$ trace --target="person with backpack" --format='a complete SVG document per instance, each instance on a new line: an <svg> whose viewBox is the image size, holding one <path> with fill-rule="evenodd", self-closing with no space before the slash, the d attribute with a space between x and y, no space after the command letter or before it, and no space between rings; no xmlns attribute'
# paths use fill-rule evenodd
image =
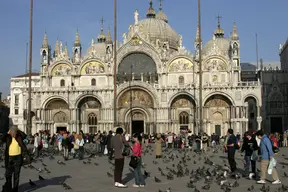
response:
<svg viewBox="0 0 288 192"><path fill-rule="evenodd" d="M236 170L237 172L237 167L235 159L235 153L238 148L239 150L239 148L236 136L235 137L233 129L229 128L227 132L227 143L226 145L228 157L228 161L230 166L231 172L231 176L236 178L237 177Z"/></svg>

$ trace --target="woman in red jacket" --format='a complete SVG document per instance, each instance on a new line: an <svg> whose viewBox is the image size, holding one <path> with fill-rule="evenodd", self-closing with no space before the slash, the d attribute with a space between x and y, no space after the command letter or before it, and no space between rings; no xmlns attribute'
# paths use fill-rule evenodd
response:
<svg viewBox="0 0 288 192"><path fill-rule="evenodd" d="M134 169L135 184L133 184L133 187L143 187L145 186L144 179L143 175L141 171L142 157L142 149L141 144L139 138L140 137L142 137L138 134L136 132L133 136L134 145L131 148L133 152L133 157L137 158L137 165Z"/></svg>

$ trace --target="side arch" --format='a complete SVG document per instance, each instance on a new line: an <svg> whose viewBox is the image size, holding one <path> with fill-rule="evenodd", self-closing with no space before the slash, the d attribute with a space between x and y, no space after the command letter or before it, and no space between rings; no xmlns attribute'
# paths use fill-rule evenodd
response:
<svg viewBox="0 0 288 192"><path fill-rule="evenodd" d="M244 96L242 100L243 106L248 98L252 98L255 99L257 105L261 106L261 104L257 96L253 94L247 94L249 95L245 95L245 98Z"/></svg>
<svg viewBox="0 0 288 192"><path fill-rule="evenodd" d="M44 110L50 102L54 102L52 101L58 99L65 101L69 107L70 107L70 106L67 99L65 97L59 96L51 96L47 98L46 98L42 104L43 105L41 105Z"/></svg>
<svg viewBox="0 0 288 192"><path fill-rule="evenodd" d="M171 97L169 101L168 106L171 106L173 102L177 97L182 96L180 95L186 96L190 98L192 98L190 99L194 101L193 102L196 108L198 102L194 96L188 92L184 91L181 92L179 92L175 94Z"/></svg>
<svg viewBox="0 0 288 192"><path fill-rule="evenodd" d="M235 105L235 103L233 99L229 94L219 91L214 91L216 92L209 93L204 99L202 103L202 106L205 106L206 103L211 96L216 95L221 95L227 98L228 100L229 98L229 100L234 107Z"/></svg>
<svg viewBox="0 0 288 192"><path fill-rule="evenodd" d="M99 97L99 96L92 94L83 94L79 96L78 96L76 100L75 99L74 107L77 108L79 104L82 100L83 99L87 97L91 97L97 99L100 103L102 107L104 103L102 99L102 98Z"/></svg>

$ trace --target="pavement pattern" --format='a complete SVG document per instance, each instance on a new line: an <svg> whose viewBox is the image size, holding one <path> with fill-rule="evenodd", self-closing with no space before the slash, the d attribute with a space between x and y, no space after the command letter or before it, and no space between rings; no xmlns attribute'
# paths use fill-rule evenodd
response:
<svg viewBox="0 0 288 192"><path fill-rule="evenodd" d="M225 191L229 191L227 188L223 190L215 181L219 175L212 177L212 183L211 181L207 190L202 187L208 184L203 182L207 175L203 174L209 168L210 173L214 170L216 165L224 167L228 165L227 154L222 152L221 148L214 154L211 149L206 154L198 155L192 150L175 150L175 149L164 151L164 159L155 159L154 145L143 148L145 154L143 158L146 167L141 170L145 170L149 175L146 179L146 186L143 188L133 188L134 179L129 163L130 158L126 158L125 163L125 167L123 173L123 178L128 188L119 189L114 187L113 176L113 161L109 162L107 156L97 156L90 158L86 155L84 160L73 159L71 158L67 161L63 161L62 157L58 155L50 156L50 152L32 164L33 167L23 167L21 171L20 186L19 191L52 192L61 192L65 191L80 192L108 192L112 191L131 192L167 192L178 192L211 191L216 192ZM285 171L288 173L288 148L281 148L280 152L276 155L278 173L283 185L288 185L288 177ZM255 180L251 180L246 178L241 178L237 180L238 185L229 187L231 192L239 192L248 191L253 184L254 190L249 191L259 192L263 185L257 185ZM271 192L278 191L285 191L281 189L282 185L273 186L270 182L273 180L268 174L266 188L269 186ZM167 174L172 171L177 169L179 161L183 171L182 175L175 174L172 179L167 179ZM193 188L188 188L186 184L200 175L195 176L195 172L198 168L203 168L202 175L193 183ZM236 154L237 165L240 171L244 167L243 156L239 151ZM4 162L0 162L0 187L5 183L4 175L5 171L4 166ZM231 184L235 184L235 180L228 178L228 180ZM208 164L206 158L213 162L213 166ZM90 152L94 150L92 145L88 146ZM194 174L187 174L187 168L190 173L194 169ZM31 186L29 182L30 179L36 186ZM155 183L155 177L161 181ZM259 169L259 162L256 167ZM220 174L224 172L219 170ZM63 183L69 186L63 186ZM61 164L62 161L66 164ZM39 180L39 175L42 177ZM261 190L268 192L267 190Z"/></svg>

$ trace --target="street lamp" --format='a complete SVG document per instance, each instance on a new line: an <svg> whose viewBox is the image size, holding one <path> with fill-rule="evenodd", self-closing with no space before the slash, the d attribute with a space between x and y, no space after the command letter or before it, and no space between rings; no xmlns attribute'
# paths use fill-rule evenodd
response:
<svg viewBox="0 0 288 192"><path fill-rule="evenodd" d="M114 48L114 63L113 70L114 76L113 74L114 82L113 80L114 85L113 86L114 98L113 102L114 114L114 127L117 126L117 100L116 102L117 96L117 87L116 83L117 79L116 75L117 55L117 0L114 0Z"/></svg>

